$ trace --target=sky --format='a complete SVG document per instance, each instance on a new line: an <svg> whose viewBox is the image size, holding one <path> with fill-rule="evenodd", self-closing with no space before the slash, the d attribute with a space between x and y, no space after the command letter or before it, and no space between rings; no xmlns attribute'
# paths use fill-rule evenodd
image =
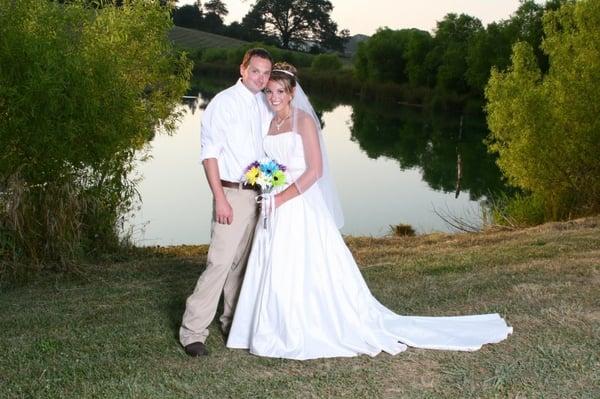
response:
<svg viewBox="0 0 600 399"><path fill-rule="evenodd" d="M447 13L463 13L480 19L484 26L492 22L508 18L519 8L519 0L330 0L333 5L332 19L337 23L339 29L349 29L351 35L360 34L373 35L379 27L386 26L393 29L416 28L432 32L436 26L436 22L442 20ZM225 18L225 23L229 24L234 21L240 22L244 16L255 2L254 0L224 0L230 14ZM194 4L196 0L179 0L177 5Z"/></svg>

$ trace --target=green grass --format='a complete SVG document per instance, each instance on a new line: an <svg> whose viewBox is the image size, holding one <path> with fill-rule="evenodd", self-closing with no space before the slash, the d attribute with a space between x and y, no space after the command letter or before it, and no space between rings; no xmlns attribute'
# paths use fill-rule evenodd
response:
<svg viewBox="0 0 600 399"><path fill-rule="evenodd" d="M174 26L169 33L169 39L174 42L177 47L188 49L223 48L228 48L239 47L248 44L248 42L241 40L198 30Z"/></svg>
<svg viewBox="0 0 600 399"><path fill-rule="evenodd" d="M375 297L400 314L447 315L500 312L515 329L507 340L472 353L410 349L400 355L319 360L305 362L259 358L241 350L226 349L214 323L207 342L212 355L201 359L186 356L177 342L177 332L186 299L205 263L206 246L148 249L128 262L83 266L85 279L45 274L20 287L2 287L0 299L0 397L98 398L199 398L304 398L491 397L600 398L600 217L516 231L496 231L477 234L436 234L416 237L346 238Z"/></svg>

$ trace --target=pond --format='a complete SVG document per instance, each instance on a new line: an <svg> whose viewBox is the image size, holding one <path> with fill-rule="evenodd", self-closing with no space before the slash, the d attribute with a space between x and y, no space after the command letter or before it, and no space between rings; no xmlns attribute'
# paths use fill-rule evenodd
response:
<svg viewBox="0 0 600 399"><path fill-rule="evenodd" d="M400 106L380 107L357 103L351 104L310 96L321 119L332 170L345 215L345 224L340 232L347 235L382 236L390 233L390 225L410 224L417 233L448 232L456 230L443 219L458 219L471 226L479 226L482 222L482 208L488 195L503 189L498 169L483 143L487 130L483 116L464 116L426 113L419 109ZM142 201L138 209L130 216L126 226L137 245L167 245L208 243L210 238L210 222L212 211L212 196L199 160L200 146L200 123L204 108L212 96L224 86L218 85L203 89L180 107L183 114L174 135L157 134L148 146L149 159L137 161L136 174L140 179L138 188Z"/></svg>

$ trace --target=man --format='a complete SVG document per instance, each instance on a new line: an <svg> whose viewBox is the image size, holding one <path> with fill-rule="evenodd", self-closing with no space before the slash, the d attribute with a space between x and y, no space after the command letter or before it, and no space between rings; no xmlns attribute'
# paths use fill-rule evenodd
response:
<svg viewBox="0 0 600 399"><path fill-rule="evenodd" d="M193 293L188 297L180 331L180 341L189 356L209 355L205 343L209 333L207 328L215 316L221 292L224 298L224 311L220 319L222 332L226 336L229 330L243 277L258 213L255 197L257 193L250 187L239 184L245 167L254 161L263 157L262 140L271 118L262 90L268 82L273 61L269 53L265 49L255 48L247 51L240 66L241 79L233 86L217 94L208 105L202 117L201 136L201 157L206 176L213 195L213 218L210 245L207 258L207 267L199 279Z"/></svg>

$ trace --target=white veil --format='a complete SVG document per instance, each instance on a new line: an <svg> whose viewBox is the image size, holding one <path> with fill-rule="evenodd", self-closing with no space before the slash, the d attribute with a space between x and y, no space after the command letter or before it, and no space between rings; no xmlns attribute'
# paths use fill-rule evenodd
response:
<svg viewBox="0 0 600 399"><path fill-rule="evenodd" d="M298 82L296 81L294 96L291 104L292 108L298 109L304 111L313 118L317 131L322 159L322 175L315 183L319 188L324 199L329 212L333 218L338 229L342 227L344 223L344 217L339 199L331 173L326 148L324 142L320 121L311 104L308 98ZM293 125L293 130L297 132L297 112L294 112Z"/></svg>

